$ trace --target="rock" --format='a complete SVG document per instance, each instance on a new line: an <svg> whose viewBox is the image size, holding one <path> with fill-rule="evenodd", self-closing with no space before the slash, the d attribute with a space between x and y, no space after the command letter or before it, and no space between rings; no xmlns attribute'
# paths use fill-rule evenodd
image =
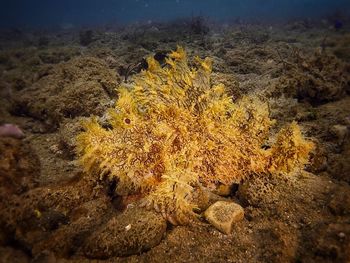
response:
<svg viewBox="0 0 350 263"><path fill-rule="evenodd" d="M5 124L0 126L0 137L11 137L15 138L20 139L24 137L24 133L23 132L17 125L13 124Z"/></svg>
<svg viewBox="0 0 350 263"><path fill-rule="evenodd" d="M305 235L307 235L307 239L303 248L298 251L299 256L303 259L304 262L349 262L350 257L349 242L348 238L347 238L350 233L350 225L346 222L328 223L320 222L310 226L309 230L305 231Z"/></svg>
<svg viewBox="0 0 350 263"><path fill-rule="evenodd" d="M244 211L242 207L236 203L224 201L218 201L212 205L205 211L204 215L207 221L215 227L222 232L230 235L233 223L242 220L244 217Z"/></svg>
<svg viewBox="0 0 350 263"><path fill-rule="evenodd" d="M332 213L333 214L337 216L350 215L350 190L347 188L349 187L341 186L340 187L335 189L331 196L331 198L328 204L328 207Z"/></svg>
<svg viewBox="0 0 350 263"><path fill-rule="evenodd" d="M291 56L288 62L294 65L279 79L278 89L282 88L283 92L284 93L300 100L309 102L313 105L317 105L338 100L344 97L347 92L349 79L348 74L349 69L347 64L332 55L327 55L322 53L322 55L318 54L306 57L306 55L301 54L298 56Z"/></svg>
<svg viewBox="0 0 350 263"><path fill-rule="evenodd" d="M328 158L326 150L322 145L316 145L316 147L312 153L310 153L310 163L308 167L307 166L307 171L311 172L312 173L317 174L321 172L326 171L328 167Z"/></svg>
<svg viewBox="0 0 350 263"><path fill-rule="evenodd" d="M49 251L43 251L43 252L34 257L31 263L54 263L58 262L53 252Z"/></svg>
<svg viewBox="0 0 350 263"><path fill-rule="evenodd" d="M348 130L347 126L343 125L333 125L330 130L331 134L333 134L337 139L337 141L338 145L342 145L344 141L348 134Z"/></svg>
<svg viewBox="0 0 350 263"><path fill-rule="evenodd" d="M237 194L240 202L244 205L248 205L256 207L260 207L275 201L278 197L278 193L276 193L275 186L275 179L271 176L252 176L243 181L239 186Z"/></svg>
<svg viewBox="0 0 350 263"><path fill-rule="evenodd" d="M83 129L82 122L84 118L78 117L74 119L65 119L62 123L61 121L59 132L59 139L58 152L55 153L61 153L61 157L62 157L69 160L73 160L75 156L76 152L76 140L77 136Z"/></svg>
<svg viewBox="0 0 350 263"><path fill-rule="evenodd" d="M218 195L216 192L206 188L203 188L202 191L198 191L198 194L193 196L194 204L195 202L197 206L199 210L199 211L203 212L216 202L219 201L228 201L228 199L226 197Z"/></svg>
<svg viewBox="0 0 350 263"><path fill-rule="evenodd" d="M58 129L65 118L73 119L77 117L95 115L101 116L105 110L110 104L111 98L115 96L115 91L118 86L118 79L115 74L114 70L109 68L107 64L101 59L85 56L72 59L67 62L56 64L49 73L41 78L27 89L19 91L14 97L11 112L16 115L26 115L47 124L46 131L53 131Z"/></svg>
<svg viewBox="0 0 350 263"><path fill-rule="evenodd" d="M109 258L115 256L126 256L140 253L158 245L163 237L166 230L166 222L162 217L162 216L152 211L148 211L137 206L135 206L127 209L123 214L112 217L105 225L89 237L82 251L90 258Z"/></svg>
<svg viewBox="0 0 350 263"><path fill-rule="evenodd" d="M0 247L0 262L3 263L23 263L30 262L30 260L26 254L23 251L19 250L9 247Z"/></svg>
<svg viewBox="0 0 350 263"><path fill-rule="evenodd" d="M3 201L8 199L13 194L19 194L37 186L37 179L40 174L40 162L39 158L29 144L23 141L8 137L0 138L0 199Z"/></svg>
<svg viewBox="0 0 350 263"><path fill-rule="evenodd" d="M94 32L91 30L84 30L79 33L79 41L82 46L87 46L96 40L94 36Z"/></svg>
<svg viewBox="0 0 350 263"><path fill-rule="evenodd" d="M217 195L222 196L229 196L231 192L231 185L224 185L222 184L218 186L215 192Z"/></svg>
<svg viewBox="0 0 350 263"><path fill-rule="evenodd" d="M298 231L293 228L287 224L271 218L267 220L260 225L253 228L251 235L253 236L253 240L260 240L263 242L256 242L256 251L260 251L257 253L257 262L291 262L295 261L295 257L299 250L299 236Z"/></svg>

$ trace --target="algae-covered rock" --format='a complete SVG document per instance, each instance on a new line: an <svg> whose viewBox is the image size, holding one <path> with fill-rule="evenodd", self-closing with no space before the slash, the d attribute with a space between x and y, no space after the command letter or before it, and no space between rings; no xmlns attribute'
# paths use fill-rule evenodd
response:
<svg viewBox="0 0 350 263"><path fill-rule="evenodd" d="M9 247L0 247L0 262L3 263L24 263L31 262L28 256L23 251Z"/></svg>
<svg viewBox="0 0 350 263"><path fill-rule="evenodd" d="M274 190L275 186L275 181L272 177L262 176L258 176L253 178L253 177L249 178L240 184L238 192L238 196L241 202L246 205L250 205L258 207L267 203L275 202L276 198Z"/></svg>
<svg viewBox="0 0 350 263"><path fill-rule="evenodd" d="M350 224L347 222L334 222L330 223L326 222L320 222L311 226L305 234L309 237L305 240L306 247L309 249L302 249L299 256L306 262L349 262L350 258L350 243L349 239L350 233Z"/></svg>
<svg viewBox="0 0 350 263"><path fill-rule="evenodd" d="M304 100L316 105L318 104L337 100L345 96L349 89L350 82L349 73L350 69L349 65L338 59L334 56L323 54L316 54L308 58L304 57L300 55L295 57L295 60L288 64L288 70L280 80L279 86L284 90L284 93L292 95L300 100Z"/></svg>
<svg viewBox="0 0 350 263"><path fill-rule="evenodd" d="M103 221L108 220L109 211L113 211L110 202L109 197L105 195L104 190L86 177L81 177L77 177L68 182L60 184L38 187L30 190L20 195L8 195L6 202L1 203L0 210L1 215L0 222L0 230L6 234L5 239L14 240L24 246L34 256L39 254L45 250L53 251L59 255L65 256L73 252L83 244L82 240L98 225Z"/></svg>
<svg viewBox="0 0 350 263"><path fill-rule="evenodd" d="M38 239L37 242L32 242L32 252L34 255L38 255L44 251L51 251L58 255L65 257L77 251L81 247L88 236L101 224L108 218L109 213L112 209L107 197L103 197L87 202L77 207L62 221L62 218L53 218L55 214L51 213L49 219L55 219L54 225L55 229L44 229L46 233L41 236L46 238ZM43 212L39 219L41 228L44 228L48 215L47 217Z"/></svg>
<svg viewBox="0 0 350 263"><path fill-rule="evenodd" d="M23 141L11 138L0 138L0 197L7 197L12 194L19 194L31 188L36 185L36 180L40 174L40 162L38 156L34 153L29 145Z"/></svg>
<svg viewBox="0 0 350 263"><path fill-rule="evenodd" d="M121 215L113 217L99 230L89 237L83 250L86 256L93 258L108 258L114 256L123 256L135 254L145 251L159 244L166 230L166 221L159 215L154 212L134 207L133 207L128 209Z"/></svg>
<svg viewBox="0 0 350 263"><path fill-rule="evenodd" d="M14 105L12 112L16 114L30 116L45 122L52 130L56 129L63 118L74 118L80 116L89 116L90 114L101 115L109 104L111 99L118 84L118 80L115 73L109 69L104 61L93 57L78 57L67 62L55 65L53 69L27 89L19 91L14 98Z"/></svg>
<svg viewBox="0 0 350 263"><path fill-rule="evenodd" d="M350 215L350 190L343 186L333 192L328 207L333 214L338 216L341 215Z"/></svg>
<svg viewBox="0 0 350 263"><path fill-rule="evenodd" d="M76 138L77 134L81 132L82 128L82 121L81 121L84 117L80 118L79 116L78 118L72 119L66 119L60 124L59 135L59 143L58 147L59 149L62 153L64 158L67 159L73 159L75 155Z"/></svg>
<svg viewBox="0 0 350 263"><path fill-rule="evenodd" d="M338 125L333 125L330 129L330 133L336 137L337 143L337 144L341 146L344 142L346 138L348 135L348 130L347 126L343 125L336 124Z"/></svg>

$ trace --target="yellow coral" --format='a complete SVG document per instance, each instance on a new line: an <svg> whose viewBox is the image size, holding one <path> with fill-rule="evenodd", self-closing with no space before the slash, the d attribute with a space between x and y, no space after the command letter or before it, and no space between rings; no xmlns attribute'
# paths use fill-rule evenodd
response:
<svg viewBox="0 0 350 263"><path fill-rule="evenodd" d="M169 55L166 66L162 67L152 57L148 59L148 69L135 77L132 87L120 87L118 99L114 108L108 110L110 129L105 129L93 118L85 124L86 131L78 136L78 149L82 165L88 173L98 172L101 178L118 178L117 193L126 195L134 193L143 193L150 205L174 223L186 223L196 213L192 212L197 205L193 198L203 186L212 189L221 184L228 185L239 182L247 176L254 173L279 172L288 172L305 164L312 145L302 138L298 126L294 123L288 128L282 130L274 146L268 150L261 148L268 138L270 129L273 122L269 117L268 105L255 98L247 97L235 104L226 92L223 85L212 86L210 82L211 59L202 60L196 57L197 67L189 68L186 53L181 47Z"/></svg>

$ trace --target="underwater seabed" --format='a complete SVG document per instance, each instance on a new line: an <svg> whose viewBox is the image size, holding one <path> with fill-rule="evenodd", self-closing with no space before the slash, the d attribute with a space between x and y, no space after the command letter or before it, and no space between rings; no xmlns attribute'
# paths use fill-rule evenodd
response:
<svg viewBox="0 0 350 263"><path fill-rule="evenodd" d="M299 21L282 25L204 25L202 19L191 23L132 25L111 30L100 28L82 30L66 29L39 32L16 30L2 31L0 35L0 199L0 262L85 262L91 258L116 262L350 262L350 138L350 34L348 28L333 28L323 24L314 25Z"/></svg>

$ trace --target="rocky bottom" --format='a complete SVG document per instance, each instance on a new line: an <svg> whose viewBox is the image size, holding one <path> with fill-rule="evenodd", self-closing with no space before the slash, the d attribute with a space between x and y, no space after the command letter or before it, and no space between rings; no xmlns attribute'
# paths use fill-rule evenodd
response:
<svg viewBox="0 0 350 263"><path fill-rule="evenodd" d="M228 27L224 30L214 29L208 34L182 33L187 28L175 27L161 28L157 31L145 29L140 35L132 28L121 29L114 32L92 31L93 37L88 43L74 32L59 35L57 32L47 33L48 44L43 45L39 40L42 35L28 32L14 39L9 32L1 32L0 69L0 125L7 123L17 124L24 134L16 138L0 136L0 262L85 262L94 258L108 262L350 262L350 141L348 133L350 125L350 73L348 50L350 35L347 30L333 31L327 27L306 28L297 23L272 28L254 25ZM306 169L289 176L251 176L238 185L209 194L204 199L198 222L184 226L174 226L165 221L159 213L139 207L140 196L117 196L113 194L116 182L104 182L83 173L76 162L75 137L81 130L80 121L93 113L103 120L103 112L115 101L118 87L122 81L130 81L136 70L125 73L125 69L137 64L147 55L174 49L179 43L191 54L213 57L213 83L224 82L234 99L254 93L270 103L271 116L281 125L297 120L305 135L313 140L317 146Z"/></svg>

